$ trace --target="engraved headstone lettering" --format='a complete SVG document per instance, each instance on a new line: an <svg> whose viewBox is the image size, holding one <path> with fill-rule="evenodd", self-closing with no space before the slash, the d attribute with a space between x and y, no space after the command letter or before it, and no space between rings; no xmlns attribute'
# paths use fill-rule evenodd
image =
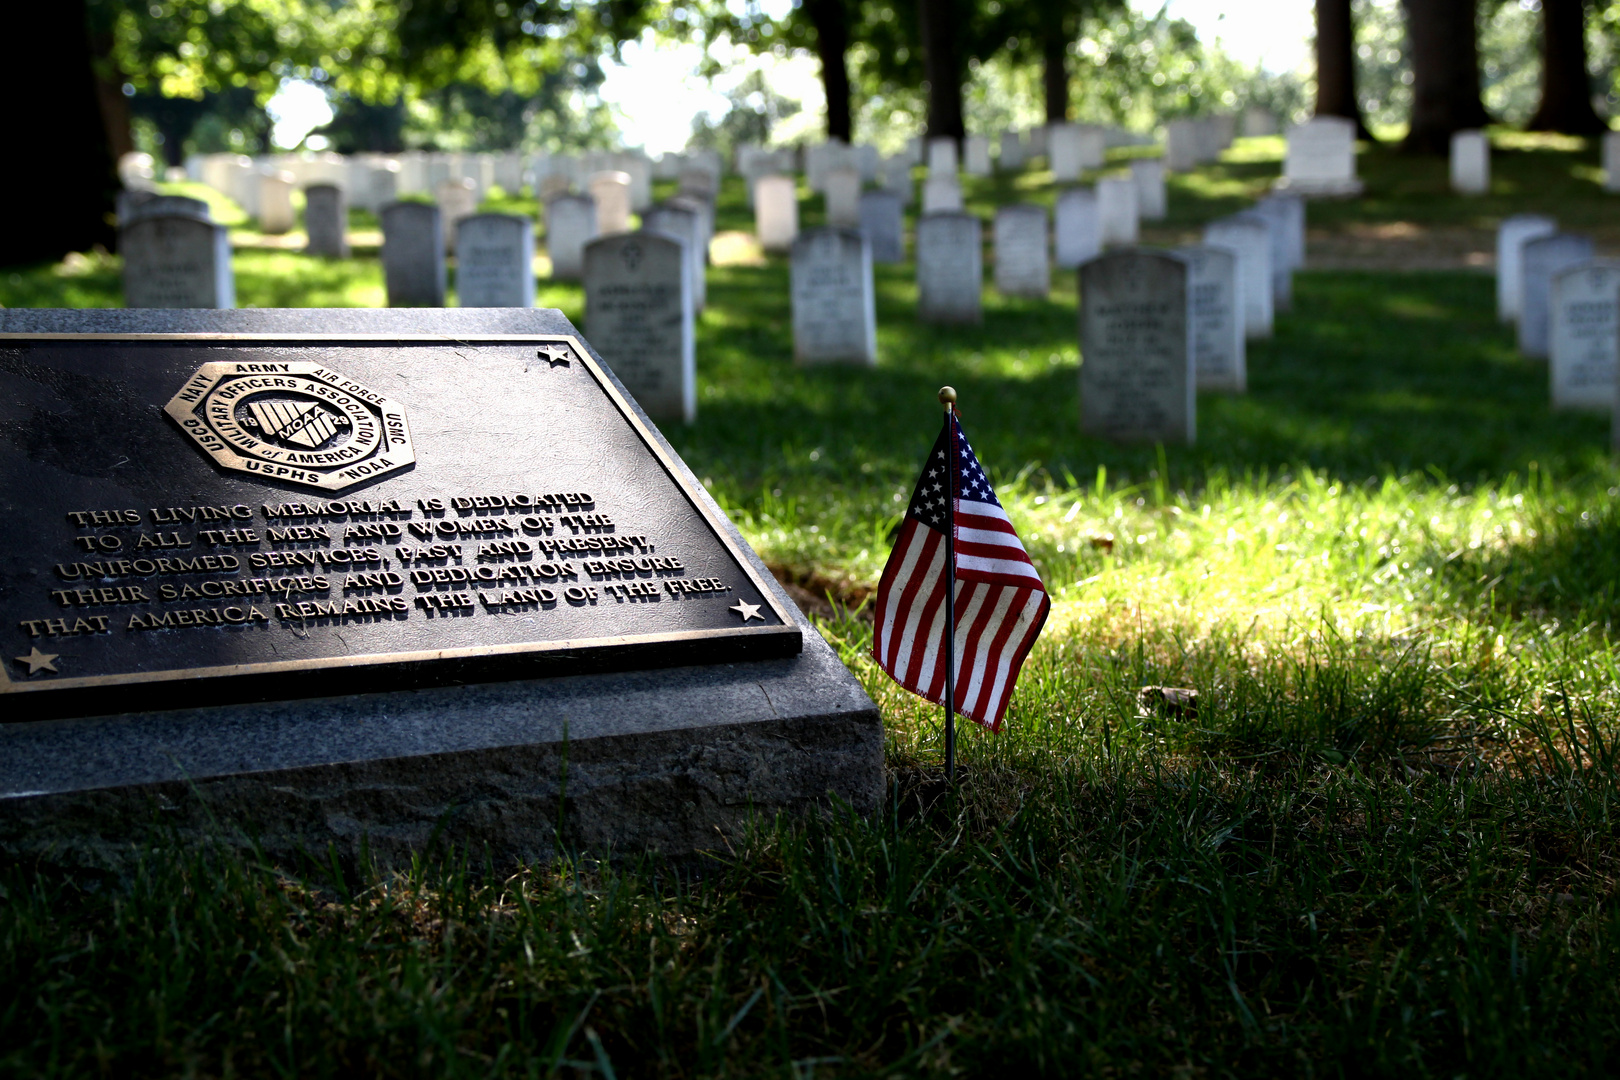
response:
<svg viewBox="0 0 1620 1080"><path fill-rule="evenodd" d="M650 231L598 238L587 245L585 257L586 332L610 367L650 416L691 422L696 412L694 324L691 300L692 256L685 240Z"/></svg>
<svg viewBox="0 0 1620 1080"><path fill-rule="evenodd" d="M1195 374L1189 317L1187 264L1175 255L1138 251L1108 253L1081 266L1080 336L1082 360L1080 370L1082 429L1087 434L1118 441L1152 441L1193 443L1195 436Z"/></svg>
<svg viewBox="0 0 1620 1080"><path fill-rule="evenodd" d="M982 322L982 225L977 217L962 213L923 214L917 221L916 258L919 302L918 317L922 322L944 324L978 324Z"/></svg>
<svg viewBox="0 0 1620 1080"><path fill-rule="evenodd" d="M804 231L794 242L791 257L791 293L795 356L798 363L849 362L876 365L875 299L870 245L857 231L827 228Z"/></svg>

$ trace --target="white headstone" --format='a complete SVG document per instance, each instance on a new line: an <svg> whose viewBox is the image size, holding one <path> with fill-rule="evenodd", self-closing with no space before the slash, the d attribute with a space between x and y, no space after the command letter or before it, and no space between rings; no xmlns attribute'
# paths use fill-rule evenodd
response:
<svg viewBox="0 0 1620 1080"><path fill-rule="evenodd" d="M1101 238L1103 244L1135 245L1139 238L1139 224L1136 181L1130 176L1111 176L1099 179L1096 186Z"/></svg>
<svg viewBox="0 0 1620 1080"><path fill-rule="evenodd" d="M750 207L754 207L755 187L760 177L775 173L774 155L762 146L745 144L737 146L735 154L736 168L739 175L743 177Z"/></svg>
<svg viewBox="0 0 1620 1080"><path fill-rule="evenodd" d="M825 202L827 224L836 227L858 227L860 219L860 204L861 180L857 170L846 168L831 170L825 177Z"/></svg>
<svg viewBox="0 0 1620 1080"><path fill-rule="evenodd" d="M715 201L719 193L721 179L718 171L710 169L705 163L692 163L682 168L678 178L678 193L684 195L711 202Z"/></svg>
<svg viewBox="0 0 1620 1080"><path fill-rule="evenodd" d="M881 157L876 146L869 145L857 145L852 148L853 160L864 184L875 182L879 172Z"/></svg>
<svg viewBox="0 0 1620 1080"><path fill-rule="evenodd" d="M597 234L603 236L629 231L631 207L629 174L616 170L606 170L593 173L587 182L587 190L594 202L597 215Z"/></svg>
<svg viewBox="0 0 1620 1080"><path fill-rule="evenodd" d="M1161 159L1153 158L1134 159L1130 165L1131 175L1136 184L1139 217L1146 220L1161 220L1167 215L1167 198L1164 163Z"/></svg>
<svg viewBox="0 0 1620 1080"><path fill-rule="evenodd" d="M1356 177L1355 144L1355 124L1348 119L1334 116L1320 116L1289 130L1283 178L1277 187L1305 195L1341 196L1360 194L1364 187Z"/></svg>
<svg viewBox="0 0 1620 1080"><path fill-rule="evenodd" d="M347 235L347 205L344 189L334 184L316 184L305 189L305 224L308 240L306 251L312 255L346 259L349 254Z"/></svg>
<svg viewBox="0 0 1620 1080"><path fill-rule="evenodd" d="M1169 121L1166 125L1166 138L1164 158L1166 169L1175 172L1191 171L1202 161L1201 132L1196 121L1183 119Z"/></svg>
<svg viewBox="0 0 1620 1080"><path fill-rule="evenodd" d="M1102 244L1097 195L1093 188L1078 187L1064 190L1057 196L1054 217L1056 264L1059 268L1072 269L1097 256L1102 251Z"/></svg>
<svg viewBox="0 0 1620 1080"><path fill-rule="evenodd" d="M630 178L630 198L632 210L639 212L652 204L652 161L637 150L617 155L613 164Z"/></svg>
<svg viewBox="0 0 1620 1080"><path fill-rule="evenodd" d="M1005 296L1044 298L1049 295L1051 284L1047 213L1044 207L1030 204L1018 204L999 208L994 221L995 279L996 288Z"/></svg>
<svg viewBox="0 0 1620 1080"><path fill-rule="evenodd" d="M1046 126L1038 126L1029 129L1027 133L1027 141L1028 153L1030 157L1044 157L1048 155L1048 135Z"/></svg>
<svg viewBox="0 0 1620 1080"><path fill-rule="evenodd" d="M396 160L380 160L371 163L368 168L359 174L361 187L357 188L357 194L365 199L362 208L374 213L383 206L397 200L402 191L403 163Z"/></svg>
<svg viewBox="0 0 1620 1080"><path fill-rule="evenodd" d="M694 316L689 289L691 256L682 241L653 233L639 232L598 238L587 245L585 257L586 331L587 339L650 417L657 419L677 419L690 423L696 416Z"/></svg>
<svg viewBox="0 0 1620 1080"><path fill-rule="evenodd" d="M955 138L945 137L937 137L928 139L928 155L927 164L929 177L948 177L955 178L958 172L957 145Z"/></svg>
<svg viewBox="0 0 1620 1080"><path fill-rule="evenodd" d="M1271 193L1257 200L1255 206L1275 227L1282 230L1283 238L1276 249L1286 256L1286 265L1292 269L1302 269L1306 264L1306 200L1301 196L1288 193Z"/></svg>
<svg viewBox="0 0 1620 1080"><path fill-rule="evenodd" d="M1528 241L1521 250L1521 305L1517 324L1519 352L1527 357L1544 358L1549 355L1551 286L1553 276L1560 271L1587 261L1593 258L1593 243L1591 237L1575 234L1555 234Z"/></svg>
<svg viewBox="0 0 1620 1080"><path fill-rule="evenodd" d="M1490 145L1485 132L1477 130L1455 132L1451 137L1450 150L1450 175L1452 190L1460 194L1487 194L1490 189Z"/></svg>
<svg viewBox="0 0 1620 1080"><path fill-rule="evenodd" d="M915 198L915 185L911 166L903 154L882 159L880 166L880 182L883 188L899 197L903 206L910 206Z"/></svg>
<svg viewBox="0 0 1620 1080"><path fill-rule="evenodd" d="M444 307L446 294L446 269L442 217L439 207L415 202L397 202L383 208L380 215L383 234L382 259L389 307Z"/></svg>
<svg viewBox="0 0 1620 1080"><path fill-rule="evenodd" d="M1521 303L1521 259L1523 245L1531 240L1556 233L1558 224L1550 217L1533 214L1520 214L1508 217L1501 222L1498 229L1496 251L1497 293L1498 317L1501 322L1512 322L1518 319Z"/></svg>
<svg viewBox="0 0 1620 1080"><path fill-rule="evenodd" d="M1620 192L1620 131L1610 131L1603 134L1601 148L1604 174L1603 187L1605 191L1612 193Z"/></svg>
<svg viewBox="0 0 1620 1080"><path fill-rule="evenodd" d="M573 195L561 195L546 202L546 238L552 278L560 280L580 280L584 271L584 246L597 236L597 215L593 200L589 196Z"/></svg>
<svg viewBox="0 0 1620 1080"><path fill-rule="evenodd" d="M525 184L523 155L515 151L507 151L494 155L494 182L507 196L518 196Z"/></svg>
<svg viewBox="0 0 1620 1080"><path fill-rule="evenodd" d="M458 223L456 283L459 307L502 307L523 308L535 306L534 245L534 222L526 216L486 213L466 217Z"/></svg>
<svg viewBox="0 0 1620 1080"><path fill-rule="evenodd" d="M1274 316L1271 259L1272 245L1270 225L1257 215L1239 215L1211 221L1204 229L1205 245L1229 249L1235 254L1244 312L1245 338L1266 338L1272 335Z"/></svg>
<svg viewBox="0 0 1620 1080"><path fill-rule="evenodd" d="M476 213L478 206L478 186L472 178L449 179L439 184L435 191L436 202L441 212L441 225L444 235L445 250L449 255L455 252L455 230L459 221Z"/></svg>
<svg viewBox="0 0 1620 1080"><path fill-rule="evenodd" d="M798 200L795 180L792 176L770 175L761 177L756 183L755 198L756 233L761 245L766 251L787 252L798 234Z"/></svg>
<svg viewBox="0 0 1620 1080"><path fill-rule="evenodd" d="M292 196L296 181L293 173L267 168L260 174L259 181L258 214L260 231L269 235L278 235L286 233L292 229L295 223Z"/></svg>
<svg viewBox="0 0 1620 1080"><path fill-rule="evenodd" d="M902 207L898 196L886 191L870 191L860 195L859 210L859 229L870 245L872 262L886 264L898 263L904 261L904 244Z"/></svg>
<svg viewBox="0 0 1620 1080"><path fill-rule="evenodd" d="M1242 392L1246 391L1246 344L1240 282L1236 257L1230 249L1199 245L1180 249L1176 252L1188 262L1188 287L1197 387L1204 390Z"/></svg>
<svg viewBox="0 0 1620 1080"><path fill-rule="evenodd" d="M427 155L420 151L407 151L399 156L400 171L396 191L397 196L426 193L429 189L428 178L428 162ZM376 209L380 209L386 203L380 203Z"/></svg>
<svg viewBox="0 0 1620 1080"><path fill-rule="evenodd" d="M1092 125L1081 125L1079 144L1081 166L1085 169L1100 169L1106 166L1107 133L1105 129Z"/></svg>
<svg viewBox="0 0 1620 1080"><path fill-rule="evenodd" d="M1050 125L1046 131L1049 163L1055 182L1062 183L1078 181L1084 168L1082 139L1085 132L1077 125L1063 123Z"/></svg>
<svg viewBox="0 0 1620 1080"><path fill-rule="evenodd" d="M1000 135L997 165L1002 172L1018 172L1025 168L1028 158L1027 148L1020 133L1015 129L1007 129Z"/></svg>
<svg viewBox="0 0 1620 1080"><path fill-rule="evenodd" d="M833 139L809 148L806 152L805 169L807 185L813 192L822 192L826 174L834 169L851 166L849 147L841 139Z"/></svg>
<svg viewBox="0 0 1620 1080"><path fill-rule="evenodd" d="M1303 198L1292 195L1284 197L1272 196L1258 200L1252 208L1237 216L1251 216L1264 219L1270 231L1273 310L1277 312L1292 310L1292 275L1295 262L1293 243L1295 210L1303 207Z"/></svg>
<svg viewBox="0 0 1620 1080"><path fill-rule="evenodd" d="M1116 441L1194 443L1196 435L1196 377L1189 312L1188 264L1173 254L1137 250L1107 253L1080 267L1080 385L1083 433Z"/></svg>
<svg viewBox="0 0 1620 1080"><path fill-rule="evenodd" d="M188 215L154 215L139 218L119 230L119 249L123 259L123 282L125 303L128 308L234 308L235 296L230 244L225 227Z"/></svg>
<svg viewBox="0 0 1620 1080"><path fill-rule="evenodd" d="M978 217L958 212L921 215L916 226L916 258L919 304L918 315L922 322L945 324L978 324L982 322L982 225Z"/></svg>
<svg viewBox="0 0 1620 1080"><path fill-rule="evenodd" d="M1608 412L1616 405L1616 382L1620 375L1620 261L1597 259L1560 270L1552 279L1549 371L1552 408L1557 409L1596 409Z"/></svg>
<svg viewBox="0 0 1620 1080"><path fill-rule="evenodd" d="M705 242L702 232L703 226L699 214L693 209L671 203L665 203L648 208L642 215L642 230L676 239L683 244L690 261L689 272L692 278L689 289L694 312L701 312L706 304L706 263L702 255Z"/></svg>
<svg viewBox="0 0 1620 1080"><path fill-rule="evenodd" d="M857 231L827 228L805 231L793 243L791 259L791 291L795 360L803 364L845 361L876 365L875 302L870 247Z"/></svg>
<svg viewBox="0 0 1620 1080"><path fill-rule="evenodd" d="M429 153L425 160L425 171L426 187L429 192L437 191L438 186L452 179L452 163L449 155L438 153Z"/></svg>
<svg viewBox="0 0 1620 1080"><path fill-rule="evenodd" d="M954 176L931 176L924 182L922 208L923 213L958 212L963 209L963 198L960 184Z"/></svg>
<svg viewBox="0 0 1620 1080"><path fill-rule="evenodd" d="M1244 133L1247 137L1270 136L1277 134L1277 122L1275 117L1269 110L1257 107L1251 107L1244 113Z"/></svg>
<svg viewBox="0 0 1620 1080"><path fill-rule="evenodd" d="M969 135L963 142L963 173L972 176L988 176L991 172L990 145L988 137L981 135Z"/></svg>
<svg viewBox="0 0 1620 1080"><path fill-rule="evenodd" d="M710 261L710 246L715 230L715 206L713 202L686 195L677 195L666 201L668 205L688 210L696 214L698 225L698 246L697 256L705 267Z"/></svg>

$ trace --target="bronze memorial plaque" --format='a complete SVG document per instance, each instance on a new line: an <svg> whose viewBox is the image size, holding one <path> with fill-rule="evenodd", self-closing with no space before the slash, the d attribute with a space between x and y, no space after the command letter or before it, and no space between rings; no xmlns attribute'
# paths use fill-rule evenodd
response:
<svg viewBox="0 0 1620 1080"><path fill-rule="evenodd" d="M574 337L143 335L0 335L0 461L4 522L0 535L0 632L5 634L3 720L11 721L794 655L801 634L685 471Z"/></svg>

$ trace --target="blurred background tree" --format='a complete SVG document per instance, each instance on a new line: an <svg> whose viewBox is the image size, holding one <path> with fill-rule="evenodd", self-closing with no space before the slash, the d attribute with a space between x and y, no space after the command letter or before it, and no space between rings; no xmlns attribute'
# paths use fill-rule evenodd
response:
<svg viewBox="0 0 1620 1080"><path fill-rule="evenodd" d="M1317 77L1236 62L1217 42L1200 41L1189 23L1118 0L793 0L767 14L760 0L65 0L49 7L47 51L14 39L5 73L17 101L19 143L66 164L73 178L44 197L49 207L6 239L8 254L41 257L114 239L110 222L118 156L140 146L172 166L198 151L264 152L273 149L268 101L294 81L324 93L334 115L306 144L348 151L546 149L610 146L620 138L600 94L608 65L622 58L624 46L699 42L708 47L700 73L733 79L724 109L693 123L692 144L725 148L803 130L812 113L774 89L763 69L742 73L733 57L814 57L820 69L828 137L873 141L890 150L920 129L946 136L1069 119L1150 131L1167 119L1258 107L1297 122L1313 108L1404 137L1408 149L1443 154L1453 131L1491 120L1577 134L1597 133L1617 98L1620 0L1318 0Z"/></svg>

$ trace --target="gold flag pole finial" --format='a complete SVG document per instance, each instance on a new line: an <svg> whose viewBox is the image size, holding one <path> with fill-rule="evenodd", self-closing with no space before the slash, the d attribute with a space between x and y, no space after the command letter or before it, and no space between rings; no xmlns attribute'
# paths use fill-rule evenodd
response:
<svg viewBox="0 0 1620 1080"><path fill-rule="evenodd" d="M946 406L947 411L951 410L957 400L957 394L954 388L948 385L941 388L938 392L938 398L940 402Z"/></svg>

